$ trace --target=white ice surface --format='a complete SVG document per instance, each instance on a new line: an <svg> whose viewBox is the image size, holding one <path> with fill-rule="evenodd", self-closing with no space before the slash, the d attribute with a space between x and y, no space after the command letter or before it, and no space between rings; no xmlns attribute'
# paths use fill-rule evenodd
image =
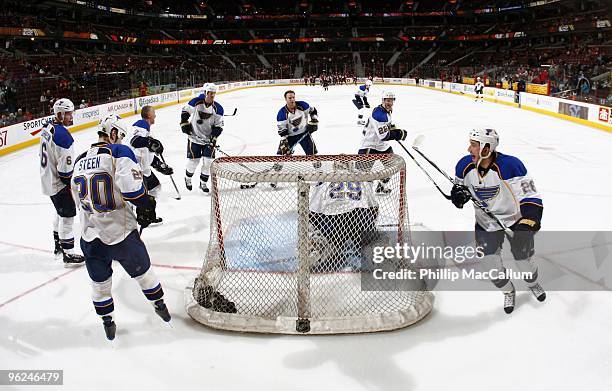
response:
<svg viewBox="0 0 612 391"><path fill-rule="evenodd" d="M252 335L213 331L191 320L184 311L183 289L198 272L208 240L210 198L198 191L186 192L183 182L186 140L178 127L180 109L179 105L159 110L153 133L164 142L166 160L175 170L175 177L184 199L175 201L169 178L159 175L165 190L157 206L165 224L144 230L143 237L163 286L173 319L171 328L161 322L143 296L137 285L115 264L114 293L118 334L113 344L107 341L91 303L89 280L84 267L71 271L52 258L52 204L39 190L37 146L0 158L0 369L63 369L65 390L141 389L272 390L532 390L610 389L612 382L611 292L550 292L546 303L537 303L527 291L518 293L516 311L510 316L503 314L500 292L437 292L434 312L422 322L407 329L391 333L323 337ZM476 103L465 97L412 87L394 87L397 97L393 122L409 131L408 145L418 133L427 136L421 148L450 173L466 150L469 127L495 127L501 135L500 151L519 156L532 174L545 202L543 230L612 230L612 163L612 134L519 109L488 103ZM276 113L283 104L284 86L243 90L217 96L227 113L238 107L238 115L228 118L219 143L227 153L245 155L274 154L277 148ZM361 134L351 100L354 87L332 87L325 93L318 87L295 86L297 97L319 108L320 130L313 135L321 154L356 153ZM472 230L473 212L470 207L459 211L441 197L413 163L408 159L407 194L411 221L432 229ZM80 153L97 138L92 128L75 134L75 151ZM370 102L377 102L383 86L373 86ZM396 144L395 152L406 156Z"/></svg>

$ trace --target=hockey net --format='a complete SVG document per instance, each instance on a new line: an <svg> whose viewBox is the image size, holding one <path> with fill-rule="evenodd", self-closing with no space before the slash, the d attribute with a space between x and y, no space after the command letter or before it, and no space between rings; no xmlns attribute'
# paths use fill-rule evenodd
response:
<svg viewBox="0 0 612 391"><path fill-rule="evenodd" d="M369 247L380 244L391 245L410 239L405 190L405 162L399 155L384 155L280 156L266 157L227 157L216 159L211 166L211 206L210 239L201 273L184 292L188 314L197 321L213 328L240 331L293 334L298 333L325 334L369 332L397 329L417 322L429 313L433 304L433 297L421 280L413 281L407 289L391 289L387 286L364 285L364 276L371 275L372 263L366 260ZM410 264L397 264L396 268L410 268Z"/></svg>

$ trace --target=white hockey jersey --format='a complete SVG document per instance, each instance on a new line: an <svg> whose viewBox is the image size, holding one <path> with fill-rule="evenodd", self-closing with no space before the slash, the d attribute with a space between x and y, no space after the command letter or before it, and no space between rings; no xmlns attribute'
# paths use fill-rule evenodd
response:
<svg viewBox="0 0 612 391"><path fill-rule="evenodd" d="M350 212L357 208L370 208L377 207L378 203L375 196L372 182L321 182L311 186L310 197L310 212L319 213L326 215L336 215Z"/></svg>
<svg viewBox="0 0 612 391"><path fill-rule="evenodd" d="M476 163L472 161L471 155L464 156L456 166L456 183L467 186L474 197L481 201L482 205L491 212L508 227L512 225L527 214L534 208L540 209L535 212L541 216L543 205L541 197L534 185L533 181L522 162L516 157L495 152L495 159L484 175L476 169ZM477 224L487 231L497 231L501 229L499 225L479 208L474 205Z"/></svg>
<svg viewBox="0 0 612 391"><path fill-rule="evenodd" d="M211 142L211 134L213 126L222 128L224 125L223 114L224 116L224 109L218 102L214 101L210 106L205 103L205 94L201 94L198 96L190 100L183 108L183 112L187 112L190 116L189 120L194 130L193 134L189 135L188 137L193 143L200 144L206 144Z"/></svg>
<svg viewBox="0 0 612 391"><path fill-rule="evenodd" d="M369 92L369 89L365 87L367 86L365 84L360 86L359 86L356 93L354 94L357 96L362 97L362 98L367 96Z"/></svg>
<svg viewBox="0 0 612 391"><path fill-rule="evenodd" d="M475 92L480 94L483 93L484 89L484 84L481 82L476 82L475 85Z"/></svg>
<svg viewBox="0 0 612 391"><path fill-rule="evenodd" d="M142 118L133 124L126 136L127 143L132 150L143 173L147 177L151 175L151 164L153 161L155 154L150 151L147 147L143 147L142 144L141 138L148 138L150 135L150 124Z"/></svg>
<svg viewBox="0 0 612 391"><path fill-rule="evenodd" d="M391 112L386 110L381 104L374 109L365 126L363 131L364 135L360 145L360 149L374 149L378 151L386 151L389 147L389 142L387 141L389 136L389 131L394 128L392 121Z"/></svg>
<svg viewBox="0 0 612 391"><path fill-rule="evenodd" d="M55 122L51 122L44 126L41 132L40 141L39 159L40 165L40 176L43 194L50 196L54 195L68 185L73 172L73 139L67 128L60 124Z"/></svg>
<svg viewBox="0 0 612 391"><path fill-rule="evenodd" d="M278 111L277 118L277 123L278 133L280 134L287 129L289 136L293 136L300 135L306 132L306 127L308 123L308 116L310 115L314 108L304 101L296 101L296 108L294 112L291 112L285 105Z"/></svg>
<svg viewBox="0 0 612 391"><path fill-rule="evenodd" d="M72 181L72 192L75 200L79 206L82 231L81 236L85 241L90 242L97 238L107 245L112 245L121 242L133 231L137 228L136 218L131 206L125 201L138 199L146 194L141 171L134 154L128 146L119 144L95 143L91 148L76 159Z"/></svg>

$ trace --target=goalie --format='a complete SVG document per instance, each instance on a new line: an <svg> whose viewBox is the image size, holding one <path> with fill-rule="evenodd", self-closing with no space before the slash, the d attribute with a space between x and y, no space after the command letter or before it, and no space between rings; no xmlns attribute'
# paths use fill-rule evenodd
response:
<svg viewBox="0 0 612 391"><path fill-rule="evenodd" d="M312 186L311 190L309 219L312 231L310 235L315 259L312 266L312 272L325 272L336 271L349 266L350 254L360 254L362 248L376 238L376 221L378 216L379 208L371 182L358 182L344 181L342 182L320 182ZM334 171L351 171L351 162L334 162Z"/></svg>

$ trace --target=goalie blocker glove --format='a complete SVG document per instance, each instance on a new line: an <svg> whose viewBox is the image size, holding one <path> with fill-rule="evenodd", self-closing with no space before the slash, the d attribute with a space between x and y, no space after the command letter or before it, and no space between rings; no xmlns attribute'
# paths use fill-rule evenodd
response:
<svg viewBox="0 0 612 391"><path fill-rule="evenodd" d="M466 186L455 184L451 190L451 200L454 205L458 208L462 208L467 202L471 200L471 194Z"/></svg>
<svg viewBox="0 0 612 391"><path fill-rule="evenodd" d="M151 166L159 172L164 175L172 175L173 173L173 169L167 164L155 156L152 163L151 162Z"/></svg>

